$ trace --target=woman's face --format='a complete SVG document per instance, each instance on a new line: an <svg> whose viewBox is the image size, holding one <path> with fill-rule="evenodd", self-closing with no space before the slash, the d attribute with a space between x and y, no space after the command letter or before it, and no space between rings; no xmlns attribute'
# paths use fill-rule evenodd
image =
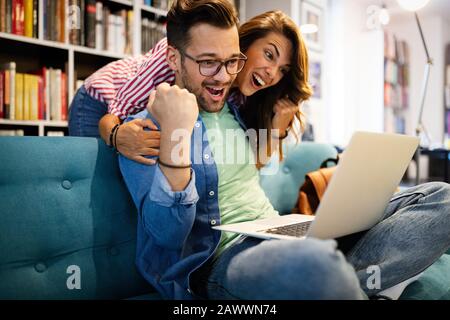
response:
<svg viewBox="0 0 450 320"><path fill-rule="evenodd" d="M257 40L253 42L245 53L248 59L243 69L238 75L236 79L236 83L240 90L245 96L249 96L253 94L257 91L277 84L290 69L292 50L292 44L285 36L277 33L270 33L265 37Z"/></svg>

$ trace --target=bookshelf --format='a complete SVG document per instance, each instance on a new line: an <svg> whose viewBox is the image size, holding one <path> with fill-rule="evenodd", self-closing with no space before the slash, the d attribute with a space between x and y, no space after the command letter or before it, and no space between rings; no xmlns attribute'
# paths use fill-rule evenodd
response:
<svg viewBox="0 0 450 320"><path fill-rule="evenodd" d="M35 37L18 34L17 30L5 30L5 23L0 24L0 67L10 62L15 62L16 68L16 73L37 75L43 67L59 70L65 75L65 88L61 97L65 106L66 115L61 118L53 119L49 116L50 110L45 110L46 116L39 120L21 120L5 118L0 112L0 135L11 134L15 131L19 135L46 135L50 132L59 135L68 133L67 109L77 89L77 82L84 80L91 74L103 66L115 60L144 53L143 43L147 42L147 46L152 46L157 40L154 36L151 41L143 38L143 20L150 21L156 21L160 30L166 15L170 0L152 1L156 7L148 5L145 0L17 0L24 4L24 12L28 1L32 3L36 9L37 19L33 24ZM116 23L125 23L117 18L122 15L127 24L119 30L126 32L124 40L120 40L110 34L110 42L114 42L114 50L111 50L104 29L101 29L102 39L88 45L87 39L82 44L80 39L74 39L81 34L72 34L76 28L70 30L70 24L74 23L73 16L83 27L79 29L86 29L88 16L84 14L76 15L76 11L70 6L83 7L89 4L94 4L96 8L96 14L100 12L98 8L100 2L103 16L107 7L111 24L112 14ZM48 6L58 2L56 10L62 10L62 20L56 25L59 29L56 33L58 40L64 41L55 41L54 28L49 28L49 21ZM101 24L101 14L95 16L95 22L96 35L99 24L105 26L105 20ZM13 0L0 0L0 13L2 13L2 3ZM117 41L123 42L118 50ZM85 34L81 37L87 37L88 30L84 30ZM2 15L0 19L6 18Z"/></svg>
<svg viewBox="0 0 450 320"><path fill-rule="evenodd" d="M409 74L410 70L409 63L409 48L407 42L398 40L394 34L386 31L384 35L385 48L384 59L384 129L386 132L406 134L406 122L407 112L409 108Z"/></svg>

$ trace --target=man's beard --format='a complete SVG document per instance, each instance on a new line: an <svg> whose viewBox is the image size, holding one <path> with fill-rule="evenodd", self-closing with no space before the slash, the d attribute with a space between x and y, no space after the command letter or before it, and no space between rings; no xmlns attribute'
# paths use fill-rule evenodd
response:
<svg viewBox="0 0 450 320"><path fill-rule="evenodd" d="M222 83L217 81L212 80L208 81L203 81L200 88L194 88L191 84L192 82L189 76L187 71L183 65L181 71L181 79L185 89L196 96L198 105L200 109L210 113L218 112L222 109L225 103L229 90L231 86L231 82L226 83ZM224 97L221 101L208 103L205 98L202 94L202 89L206 86L220 86L225 86L225 90Z"/></svg>

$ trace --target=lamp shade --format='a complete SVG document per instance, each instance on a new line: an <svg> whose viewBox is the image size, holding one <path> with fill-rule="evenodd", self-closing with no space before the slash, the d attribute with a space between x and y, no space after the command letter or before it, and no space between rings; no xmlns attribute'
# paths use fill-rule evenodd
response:
<svg viewBox="0 0 450 320"><path fill-rule="evenodd" d="M398 4L404 9L410 11L417 11L421 9L427 5L430 0L397 0Z"/></svg>

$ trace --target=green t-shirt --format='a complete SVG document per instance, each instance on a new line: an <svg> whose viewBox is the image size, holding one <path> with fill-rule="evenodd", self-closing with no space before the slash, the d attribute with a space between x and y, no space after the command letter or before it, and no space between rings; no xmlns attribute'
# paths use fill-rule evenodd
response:
<svg viewBox="0 0 450 320"><path fill-rule="evenodd" d="M250 144L249 140L229 109L226 103L224 107L219 113L210 113L203 111L200 112L203 121L207 129L207 134L210 146L218 172L218 199L221 221L222 224L228 224L278 216L278 212L273 207L266 196L259 182L259 174L255 164L255 157ZM235 233L223 232L218 249L216 252L216 257L220 254L236 240L239 235Z"/></svg>

